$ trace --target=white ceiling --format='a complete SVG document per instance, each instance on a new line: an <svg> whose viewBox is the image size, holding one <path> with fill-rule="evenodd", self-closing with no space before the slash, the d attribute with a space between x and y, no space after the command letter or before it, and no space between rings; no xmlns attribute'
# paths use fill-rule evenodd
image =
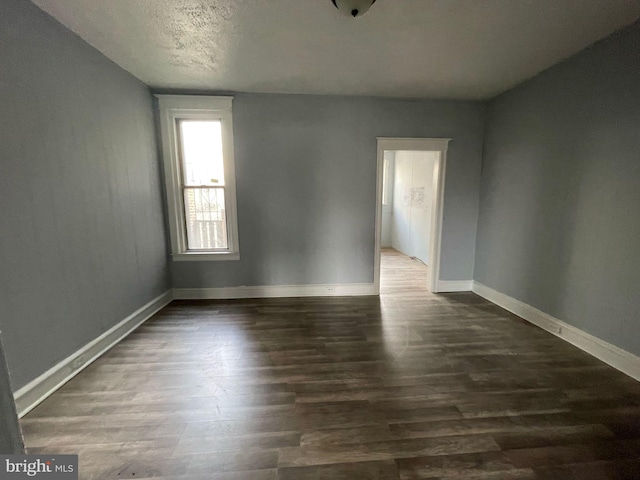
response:
<svg viewBox="0 0 640 480"><path fill-rule="evenodd" d="M410 97L485 99L504 91L637 19L640 15L640 2L636 0L378 0L366 15L355 19L340 15L329 0L32 0L38 5L122 67L152 87L170 89L259 92L335 94Z"/></svg>

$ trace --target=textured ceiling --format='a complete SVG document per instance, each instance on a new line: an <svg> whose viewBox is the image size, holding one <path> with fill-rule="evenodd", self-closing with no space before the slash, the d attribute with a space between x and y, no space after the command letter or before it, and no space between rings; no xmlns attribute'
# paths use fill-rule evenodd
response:
<svg viewBox="0 0 640 480"><path fill-rule="evenodd" d="M636 0L378 0L365 16L354 19L341 15L328 0L32 0L38 5L122 67L152 87L164 89L333 94L474 99L486 99L506 90L622 27L634 22L640 15L640 2Z"/></svg>

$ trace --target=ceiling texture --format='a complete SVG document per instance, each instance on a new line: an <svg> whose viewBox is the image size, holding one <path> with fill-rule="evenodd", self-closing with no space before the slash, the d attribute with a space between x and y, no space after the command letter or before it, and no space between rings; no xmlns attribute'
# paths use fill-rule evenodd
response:
<svg viewBox="0 0 640 480"><path fill-rule="evenodd" d="M640 0L378 0L364 16L354 19L340 14L329 0L32 0L36 4L116 63L153 88L178 90L326 94L487 100L619 29L640 18Z"/></svg>

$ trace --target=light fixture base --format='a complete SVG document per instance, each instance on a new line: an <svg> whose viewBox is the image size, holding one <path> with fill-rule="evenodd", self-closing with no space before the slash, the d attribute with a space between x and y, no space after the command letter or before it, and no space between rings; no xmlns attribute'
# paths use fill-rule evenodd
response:
<svg viewBox="0 0 640 480"><path fill-rule="evenodd" d="M377 0L331 0L335 7L342 13L347 16L358 17L364 15L375 2Z"/></svg>

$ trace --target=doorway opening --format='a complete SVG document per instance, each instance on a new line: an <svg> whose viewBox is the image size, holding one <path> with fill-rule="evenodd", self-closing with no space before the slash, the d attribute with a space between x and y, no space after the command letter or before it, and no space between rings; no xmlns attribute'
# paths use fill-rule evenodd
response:
<svg viewBox="0 0 640 480"><path fill-rule="evenodd" d="M376 293L381 294L381 271L384 264L385 278L392 289L419 288L438 293L444 185L447 147L450 139L378 138L374 279Z"/></svg>

